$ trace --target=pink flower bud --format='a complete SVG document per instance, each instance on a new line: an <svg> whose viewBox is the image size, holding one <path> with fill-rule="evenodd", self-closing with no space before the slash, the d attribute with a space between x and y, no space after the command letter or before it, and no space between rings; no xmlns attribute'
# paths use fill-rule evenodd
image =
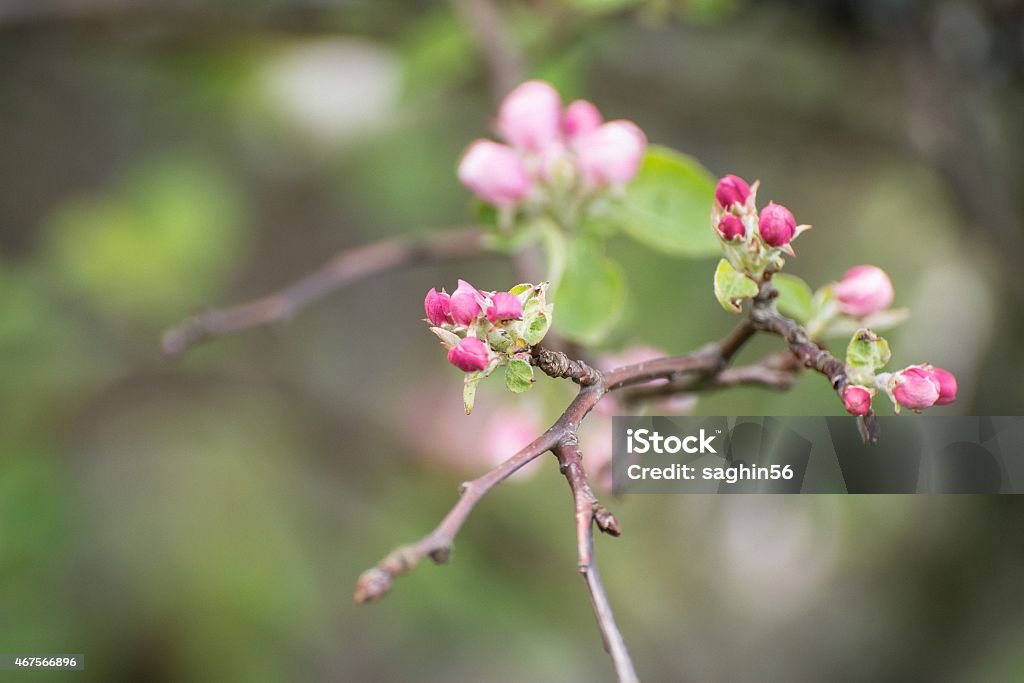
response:
<svg viewBox="0 0 1024 683"><path fill-rule="evenodd" d="M887 308L892 304L894 297L893 286L887 274L880 268L869 265L861 265L848 270L841 281L836 285L834 290L841 311L845 314L858 318L862 318Z"/></svg>
<svg viewBox="0 0 1024 683"><path fill-rule="evenodd" d="M895 374L893 394L898 403L913 410L918 411L934 405L940 396L940 385L929 370L919 366L910 366Z"/></svg>
<svg viewBox="0 0 1024 683"><path fill-rule="evenodd" d="M559 140L561 135L561 101L558 92L549 83L534 80L522 83L506 96L499 107L497 127L499 132L505 140L515 147L532 152L539 152L548 145Z"/></svg>
<svg viewBox="0 0 1024 683"><path fill-rule="evenodd" d="M871 394L867 388L855 385L850 385L845 388L843 394L843 400L845 409L851 414L857 416L862 416L867 414L871 407L872 398Z"/></svg>
<svg viewBox="0 0 1024 683"><path fill-rule="evenodd" d="M470 325L475 321L482 311L480 301L482 297L476 288L460 278L458 287L450 297L450 315L455 322L461 325Z"/></svg>
<svg viewBox="0 0 1024 683"><path fill-rule="evenodd" d="M492 298L492 303L486 313L488 319L492 322L496 322L500 320L513 320L521 318L523 310L521 300L517 297L507 292L497 292Z"/></svg>
<svg viewBox="0 0 1024 683"><path fill-rule="evenodd" d="M746 181L738 176L729 174L720 179L715 191L715 197L719 204L723 208L728 208L735 204L745 205L751 193L750 187Z"/></svg>
<svg viewBox="0 0 1024 683"><path fill-rule="evenodd" d="M597 129L603 122L602 116L594 104L585 100L576 100L566 107L562 122L563 133L569 138L573 139L581 134L585 134Z"/></svg>
<svg viewBox="0 0 1024 683"><path fill-rule="evenodd" d="M489 349L483 341L474 337L466 337L456 346L450 349L448 353L448 361L455 366L465 372L481 371L487 367L489 356Z"/></svg>
<svg viewBox="0 0 1024 683"><path fill-rule="evenodd" d="M450 296L443 291L439 293L433 288L427 293L424 304L427 319L432 325L439 326L449 322L450 308Z"/></svg>
<svg viewBox="0 0 1024 683"><path fill-rule="evenodd" d="M578 136L574 144L576 155L577 166L584 179L593 186L612 185L620 185L629 182L639 170L647 146L646 135L631 121L618 120L606 123L591 131Z"/></svg>
<svg viewBox="0 0 1024 683"><path fill-rule="evenodd" d="M774 247L781 247L787 245L793 238L796 228L796 223L792 214L786 207L770 202L761 212L759 223L759 231L764 242L768 245Z"/></svg>
<svg viewBox="0 0 1024 683"><path fill-rule="evenodd" d="M732 240L740 236L745 236L745 228L740 218L731 214L726 214L721 219L718 225L718 232L727 240Z"/></svg>
<svg viewBox="0 0 1024 683"><path fill-rule="evenodd" d="M484 201L499 206L513 206L526 197L530 191L532 182L522 159L517 152L508 146L481 139L471 144L461 160L458 170L459 180Z"/></svg>
<svg viewBox="0 0 1024 683"><path fill-rule="evenodd" d="M940 368L933 368L932 375L939 385L939 397L936 401L936 405L943 405L951 403L955 400L958 388L957 380L951 373L944 369Z"/></svg>

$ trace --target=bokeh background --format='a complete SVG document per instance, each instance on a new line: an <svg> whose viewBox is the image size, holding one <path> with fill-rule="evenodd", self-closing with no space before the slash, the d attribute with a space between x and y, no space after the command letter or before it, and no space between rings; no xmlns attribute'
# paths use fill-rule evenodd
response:
<svg viewBox="0 0 1024 683"><path fill-rule="evenodd" d="M928 359L957 373L962 396L946 413L1020 415L1024 406L1024 282L1018 265L1024 256L1024 6L1015 0L789 0L535 0L531 2L332 0L0 0L0 653L86 653L86 672L32 675L33 680L158 681L600 681L614 677L577 574L571 504L553 460L500 487L477 509L458 541L453 563L404 576L384 603L358 608L350 599L355 578L393 546L430 530L454 500L458 482L515 450L520 434L551 419L572 391L551 381L524 400L484 387L472 418L461 415L458 377L420 321L423 291L463 276L489 289L514 283L508 260L490 256L455 267L422 267L351 286L281 325L214 341L171 363L158 352L161 332L197 309L245 300L292 281L346 246L473 220L469 197L453 175L458 155L471 138L485 134L501 84L487 56L508 45L513 64L644 128L651 140L695 155L713 171L762 179L762 197L780 200L816 229L801 240L793 271L818 285L865 261L885 267L914 318L891 336L897 366ZM644 681L1021 680L1024 676L1023 504L1013 497L635 497L609 501L625 526L622 539L597 541L611 600ZM715 303L709 284L715 261L675 261L624 239L611 244L628 273L630 297L625 319L602 352L643 344L681 353L725 333L733 322ZM736 389L681 406L703 414L834 414L841 408L821 378L807 376L788 394ZM503 410L516 410L516 428L494 435ZM745 357L778 347L760 340Z"/></svg>

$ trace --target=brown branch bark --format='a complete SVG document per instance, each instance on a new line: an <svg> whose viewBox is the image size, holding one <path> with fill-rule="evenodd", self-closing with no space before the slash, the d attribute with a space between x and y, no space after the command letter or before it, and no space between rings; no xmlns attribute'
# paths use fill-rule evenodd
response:
<svg viewBox="0 0 1024 683"><path fill-rule="evenodd" d="M389 239L340 251L322 267L283 289L266 296L231 307L211 310L197 314L165 333L162 342L163 353L171 357L180 356L192 346L207 339L285 320L315 301L354 282L379 273L425 263L448 261L476 256L486 250L484 233L476 228L457 228Z"/></svg>

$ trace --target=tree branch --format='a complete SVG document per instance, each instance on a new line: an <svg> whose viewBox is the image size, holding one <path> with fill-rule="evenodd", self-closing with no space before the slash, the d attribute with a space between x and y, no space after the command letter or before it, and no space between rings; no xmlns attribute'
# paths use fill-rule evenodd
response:
<svg viewBox="0 0 1024 683"><path fill-rule="evenodd" d="M285 320L313 302L332 292L372 275L418 264L456 260L475 256L486 250L485 233L475 228L456 228L389 239L340 251L321 268L275 293L235 306L199 313L165 333L162 342L163 353L171 357L179 356L195 344L210 338Z"/></svg>
<svg viewBox="0 0 1024 683"><path fill-rule="evenodd" d="M754 300L749 316L740 322L726 338L689 354L662 358L616 368L603 374L584 362L571 359L565 353L535 346L531 351L531 360L540 370L551 377L569 379L581 386L578 394L554 424L530 445L485 475L463 486L461 498L435 530L413 545L399 547L358 579L355 596L356 602L369 602L383 597L391 587L395 577L415 567L426 555L438 562L448 561L456 533L481 497L523 465L550 449L558 459L572 492L575 507L579 564L606 647L614 662L620 683L637 683L637 677L623 639L616 624L595 563L592 525L616 537L621 532L617 519L600 504L587 482L578 445L577 432L580 423L606 393L637 386L633 394L675 392L751 383L781 388L790 386L798 369L796 361L826 376L840 396L845 383L845 364L813 341L798 323L778 313L774 301L778 295L767 280ZM751 365L730 369L729 363L752 336L760 330L784 338L789 350L785 355L775 354ZM864 439L877 439L877 424L871 413L861 422ZM644 387L658 380L663 384Z"/></svg>

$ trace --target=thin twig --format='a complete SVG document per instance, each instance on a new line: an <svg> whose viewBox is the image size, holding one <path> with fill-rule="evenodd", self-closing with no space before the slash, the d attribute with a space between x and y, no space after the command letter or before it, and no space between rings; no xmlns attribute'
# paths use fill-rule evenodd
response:
<svg viewBox="0 0 1024 683"><path fill-rule="evenodd" d="M595 559L593 528L595 523L604 532L616 536L621 533L618 520L600 504L586 478L578 445L573 432L553 449L571 490L574 502L578 549L578 568L586 584L594 612L606 650L612 658L620 683L640 683L623 637L614 617Z"/></svg>
<svg viewBox="0 0 1024 683"><path fill-rule="evenodd" d="M772 354L755 363L734 367L728 367L711 376L700 374L689 374L670 381L658 384L650 384L634 388L625 393L621 399L626 406L646 401L659 399L684 393L692 393L726 389L741 386L752 386L778 391L788 390L795 384L800 366L790 351Z"/></svg>
<svg viewBox="0 0 1024 683"><path fill-rule="evenodd" d="M446 563L450 558L455 537L477 502L496 485L503 481L527 464L552 448L557 441L558 435L554 426L510 458L480 477L460 486L460 499L435 529L429 534L414 544L397 548L374 567L362 574L357 582L355 600L360 603L371 602L386 595L396 577L416 567L421 560L428 556L437 563Z"/></svg>
<svg viewBox="0 0 1024 683"><path fill-rule="evenodd" d="M468 32L486 61L489 69L489 82L494 100L499 100L523 79L525 71L525 59L509 32L498 8L491 0L453 0L454 5L461 16Z"/></svg>
<svg viewBox="0 0 1024 683"><path fill-rule="evenodd" d="M165 333L162 342L163 352L170 357L178 357L198 342L214 337L285 320L318 299L345 286L372 275L424 263L448 261L475 256L486 250L484 233L476 228L456 228L415 235L389 239L340 251L322 267L290 285L272 294L231 307L206 311L198 314Z"/></svg>

